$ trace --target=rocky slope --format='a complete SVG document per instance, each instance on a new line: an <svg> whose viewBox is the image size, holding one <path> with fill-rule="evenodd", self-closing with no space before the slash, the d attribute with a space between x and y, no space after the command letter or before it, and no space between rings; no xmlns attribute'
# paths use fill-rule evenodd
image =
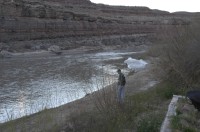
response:
<svg viewBox="0 0 200 132"><path fill-rule="evenodd" d="M127 39L126 35L139 34L146 34L155 33L161 26L182 25L186 25L190 24L190 19L194 16L190 14L183 15L179 14L171 14L167 12L155 10L152 10L146 7L128 7L112 6L100 5L92 3L88 0L0 0L0 48L10 50L14 52L20 50L19 46L20 47L26 49L38 49L33 46L34 40L47 40L52 39L65 38L62 43L63 49L67 49L71 47L79 47L83 44L79 42L79 45L74 46L71 44L69 44L67 39L69 37L71 41L73 37L75 43L78 37L80 40L90 39L91 36L95 36L99 37L106 36L118 36L119 39L123 34L123 38ZM39 47L47 48L47 43L50 45L57 43L55 42L44 42L39 44ZM33 44L26 45L27 41L31 41Z"/></svg>

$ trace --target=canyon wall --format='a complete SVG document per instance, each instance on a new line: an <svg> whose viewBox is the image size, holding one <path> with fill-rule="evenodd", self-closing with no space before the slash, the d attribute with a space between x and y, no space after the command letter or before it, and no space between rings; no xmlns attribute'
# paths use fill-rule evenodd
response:
<svg viewBox="0 0 200 132"><path fill-rule="evenodd" d="M89 0L2 0L0 3L0 43L7 43L19 41L30 41L35 40L79 37L101 36L118 35L149 34L157 32L161 26L185 25L189 25L191 23L190 19L194 16L190 14L183 15L179 14L175 14L163 11L156 10L152 10L146 7L133 7L111 6L104 5L91 3Z"/></svg>

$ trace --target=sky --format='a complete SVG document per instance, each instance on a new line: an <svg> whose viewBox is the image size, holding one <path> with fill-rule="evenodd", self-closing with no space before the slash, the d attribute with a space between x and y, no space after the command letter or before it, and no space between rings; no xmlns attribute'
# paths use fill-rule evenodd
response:
<svg viewBox="0 0 200 132"><path fill-rule="evenodd" d="M172 12L180 11L195 12L200 12L200 0L89 0L94 3L99 3L111 5L115 5L134 6L146 6L152 9L157 9Z"/></svg>

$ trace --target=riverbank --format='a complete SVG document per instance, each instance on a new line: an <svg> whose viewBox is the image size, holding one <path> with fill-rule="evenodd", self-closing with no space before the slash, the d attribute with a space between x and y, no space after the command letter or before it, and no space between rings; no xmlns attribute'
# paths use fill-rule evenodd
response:
<svg viewBox="0 0 200 132"><path fill-rule="evenodd" d="M35 57L40 56L44 57L53 55L57 55L56 54L50 51L46 50L40 50L42 49L38 50L34 51L35 50L29 51L25 51L21 52L11 53L13 56L11 57ZM72 49L66 50L62 50L62 55L66 55L77 54L94 53L99 51L103 51L97 48L91 47L81 47L79 48Z"/></svg>
<svg viewBox="0 0 200 132"><path fill-rule="evenodd" d="M67 119L68 121L73 114L78 115L81 113L91 111L95 108L94 99L102 90L90 94L83 98L59 107L51 109L46 109L38 113L28 116L15 120L2 124L1 125L1 131L12 131L12 129L16 129L17 127L17 131L27 130L36 131L44 131L53 130L51 129L55 127L55 128L63 126L66 123ZM133 94L140 91L145 90L157 83L158 80L156 78L152 73L155 72L156 61L152 58L149 58L149 63L145 69L138 72L134 74L129 76L127 79L126 93L129 95ZM108 89L110 88L106 88L104 89Z"/></svg>
<svg viewBox="0 0 200 132"><path fill-rule="evenodd" d="M112 51L115 52L136 52L141 51L141 53L142 53L146 51L148 47L147 45L141 45L136 47L134 46L130 47L112 46L83 46L75 48L67 49L62 49L61 52L62 52L61 54L62 56L69 55L86 54L91 53L108 52ZM33 50L27 50L21 49L22 51L13 52L9 52L12 56L8 58L4 58L7 59L19 57L25 57L23 58L30 57L41 57L56 56L60 56L52 52L47 50L48 49L41 50L43 49ZM2 59L1 57L0 59Z"/></svg>
<svg viewBox="0 0 200 132"><path fill-rule="evenodd" d="M141 34L137 33L139 34L123 35L114 35L98 36L78 37L56 38L48 39L36 40L16 41L12 41L4 43L5 42L0 42L0 50L5 50L10 52L14 54L17 53L21 53L32 52L32 53L40 51L47 51L50 47L54 45L59 46L61 50L68 51L75 51L73 52L80 51L87 51L92 52L97 51L108 50L127 49L131 48L137 50L143 49L144 50L147 46L151 44L150 38L151 40L152 36L148 36L147 34Z"/></svg>

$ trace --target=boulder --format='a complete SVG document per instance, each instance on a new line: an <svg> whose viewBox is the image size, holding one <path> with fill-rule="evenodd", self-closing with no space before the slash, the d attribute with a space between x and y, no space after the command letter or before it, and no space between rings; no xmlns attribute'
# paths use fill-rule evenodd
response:
<svg viewBox="0 0 200 132"><path fill-rule="evenodd" d="M58 55L60 55L62 52L60 47L56 45L52 45L54 46L50 46L48 49L48 51L49 51Z"/></svg>
<svg viewBox="0 0 200 132"><path fill-rule="evenodd" d="M2 50L0 53L0 57L5 58L11 58L13 56L12 53L5 50Z"/></svg>

